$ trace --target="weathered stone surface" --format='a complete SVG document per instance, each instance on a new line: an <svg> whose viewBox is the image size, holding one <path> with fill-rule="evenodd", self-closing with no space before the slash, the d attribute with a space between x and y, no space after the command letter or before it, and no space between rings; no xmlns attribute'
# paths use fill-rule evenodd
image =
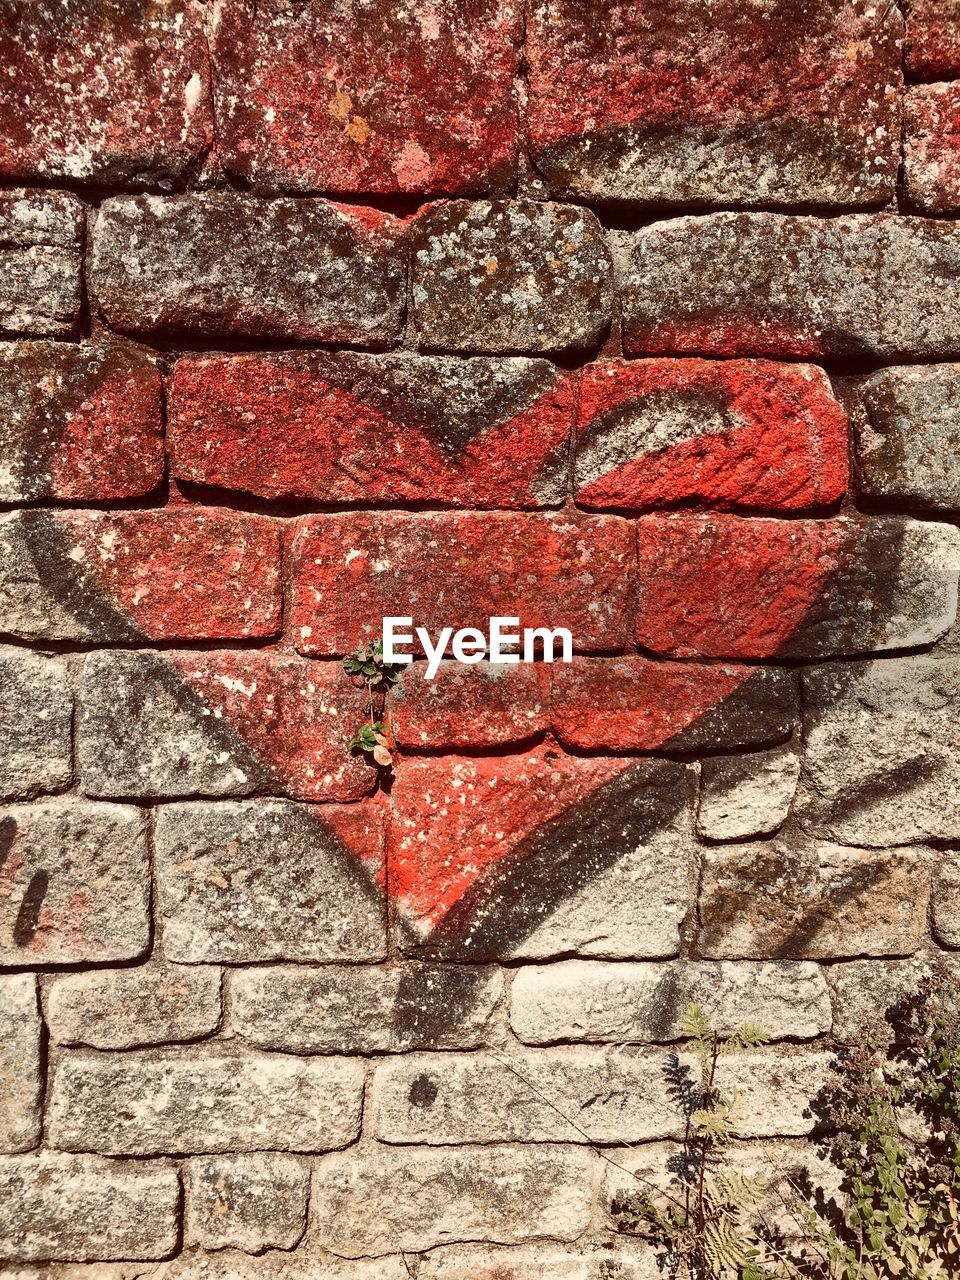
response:
<svg viewBox="0 0 960 1280"><path fill-rule="evenodd" d="M585 368L579 380L575 484L577 503L590 508L656 508L693 500L719 509L752 508L791 511L830 504L844 495L848 480L846 416L821 369L806 365L782 365L756 360L711 361L683 360L600 361Z"/></svg>
<svg viewBox="0 0 960 1280"><path fill-rule="evenodd" d="M119 0L102 7L77 0L5 0L0 48L0 174L5 179L77 180L124 186L169 185L197 163L213 137L202 7L185 0L155 6Z"/></svg>
<svg viewBox="0 0 960 1280"><path fill-rule="evenodd" d="M0 966L9 967L127 960L139 957L150 943L150 879L143 816L136 808L72 800L8 807L0 811L0 852L4 853L0 892Z"/></svg>
<svg viewBox="0 0 960 1280"><path fill-rule="evenodd" d="M433 956L458 959L545 958L562 953L617 958L658 957L677 953L679 926L689 907L690 829L690 776L674 763L576 759L546 747L520 756L405 760L391 790L393 812L389 889L406 925L405 947Z"/></svg>
<svg viewBox="0 0 960 1280"><path fill-rule="evenodd" d="M385 956L385 924L379 883L384 875L382 813L376 805L310 807L282 801L213 804L193 803L166 806L158 812L156 827L157 914L162 933L162 951L168 960L190 963L283 960L310 961L378 961Z"/></svg>
<svg viewBox="0 0 960 1280"><path fill-rule="evenodd" d="M681 1135L684 1126L664 1078L662 1054L625 1048L616 1054L590 1048L535 1049L500 1059L487 1055L407 1055L380 1063L370 1092L375 1131L380 1138L393 1143L455 1144L506 1141L637 1142ZM809 1132L814 1122L807 1108L825 1074L830 1055L811 1051L788 1056L781 1052L751 1052L730 1063L728 1083L742 1092L741 1136L798 1136Z"/></svg>
<svg viewBox="0 0 960 1280"><path fill-rule="evenodd" d="M409 964L386 969L328 965L317 969L259 967L231 973L231 1029L262 1048L299 1053L398 1052L411 1049L470 1048L484 1044L491 1016L502 995L503 977L499 971L460 965L428 966Z"/></svg>
<svg viewBox="0 0 960 1280"><path fill-rule="evenodd" d="M260 787L310 801L346 801L358 799L373 789L377 773L359 754L351 753L349 743L366 714L366 696L349 681L339 664L311 662L294 654L260 651L232 652L136 653L116 651L91 654L84 663L79 730L79 758L84 789L88 794L147 797L183 797L195 795L245 795Z"/></svg>
<svg viewBox="0 0 960 1280"><path fill-rule="evenodd" d="M960 696L960 655L946 654L942 657L916 656L884 661L816 667L803 673L806 746L797 811L803 826L814 835L853 844L888 846L927 838L960 839L960 811L954 801L960 781L960 745L957 741L956 710Z"/></svg>
<svg viewBox="0 0 960 1280"><path fill-rule="evenodd" d="M151 1259L167 1257L176 1249L179 1205L179 1184L175 1168L162 1164L145 1165L44 1152L37 1156L22 1156L0 1159L0 1232L5 1256L16 1261L121 1259Z"/></svg>
<svg viewBox="0 0 960 1280"><path fill-rule="evenodd" d="M73 699L67 668L57 658L45 658L22 649L0 646L0 797L15 799L65 787L73 776L70 754Z"/></svg>
<svg viewBox="0 0 960 1280"><path fill-rule="evenodd" d="M415 616L414 625L426 627L434 638L443 627L480 627L486 633L491 616L519 617L521 628L568 627L579 650L594 651L621 647L626 639L632 564L631 530L626 520L607 516L446 513L437 514L353 513L304 517L299 523L292 547L292 620L298 650L311 655L350 653L371 627L378 632L383 616Z"/></svg>
<svg viewBox="0 0 960 1280"><path fill-rule="evenodd" d="M0 516L0 630L28 639L92 640L100 642L160 639L246 638L272 635L280 627L280 527L266 517L221 509L174 506L154 511L22 511Z"/></svg>
<svg viewBox="0 0 960 1280"><path fill-rule="evenodd" d="M219 1155L192 1159L186 1162L184 1173L186 1200L184 1233L186 1242L210 1249L235 1248L253 1254L269 1248L291 1249L298 1243L305 1229L310 1179L309 1166L303 1161L287 1154L259 1152L255 1155Z"/></svg>
<svg viewBox="0 0 960 1280"><path fill-rule="evenodd" d="M420 344L425 350L464 352L558 352L590 346L603 336L612 318L613 300L610 257L600 224L593 213L573 206L518 201L453 201L430 207L416 219L411 233L414 319Z"/></svg>
<svg viewBox="0 0 960 1280"><path fill-rule="evenodd" d="M913 0L906 12L907 19L905 57L907 72L918 79L945 79L960 75L960 5L957 0Z"/></svg>
<svg viewBox="0 0 960 1280"><path fill-rule="evenodd" d="M391 726L399 744L406 749L483 749L531 740L541 734L549 723L548 669L542 664L509 664L484 662L471 666L455 661L444 661L431 681L424 678L425 664L418 663L406 668L390 700Z"/></svg>
<svg viewBox="0 0 960 1280"><path fill-rule="evenodd" d="M398 1254L365 1260L347 1260L313 1247L309 1238L294 1251L279 1250L252 1255L235 1250L217 1250L209 1252L195 1248L184 1249L175 1259L153 1266L149 1280L410 1280L410 1261ZM73 1274L14 1275L10 1280L146 1280L141 1269L135 1273L83 1275Z"/></svg>
<svg viewBox="0 0 960 1280"><path fill-rule="evenodd" d="M822 959L868 955L908 955L918 948L925 932L930 889L930 862L922 850L900 848L881 852L795 839L762 844L727 847L706 851L700 894L699 952L706 957Z"/></svg>
<svg viewBox="0 0 960 1280"><path fill-rule="evenodd" d="M46 1018L52 1041L67 1045L83 1045L103 1050L126 1049L146 1045L195 1040L214 1033L221 1018L220 971L214 968L191 968L154 962L146 967L96 971L59 977L48 989L46 997Z"/></svg>
<svg viewBox="0 0 960 1280"><path fill-rule="evenodd" d="M859 490L876 498L904 500L927 507L960 510L960 364L888 368L870 376L858 386L863 413L857 415L856 464Z"/></svg>
<svg viewBox="0 0 960 1280"><path fill-rule="evenodd" d="M610 1280L662 1280L654 1248L643 1241L608 1236L592 1239L582 1239L566 1246L544 1241L534 1245L492 1248L484 1245L453 1246L432 1250L426 1257L417 1280L477 1280L482 1276L497 1280Z"/></svg>
<svg viewBox="0 0 960 1280"><path fill-rule="evenodd" d="M900 16L898 10L836 0L801 9L782 0L761 10L730 0L709 8L689 4L680 8L632 0L540 0L532 6L530 37L530 125L534 157L553 193L652 204L877 204L894 196L898 162L898 108Z"/></svg>
<svg viewBox="0 0 960 1280"><path fill-rule="evenodd" d="M47 499L86 501L123 499L145 494L158 485L164 473L160 373L154 360L139 350L111 343L80 347L50 342L21 342L0 348L0 501L13 503Z"/></svg>
<svg viewBox="0 0 960 1280"><path fill-rule="evenodd" d="M272 1150L319 1152L345 1146L359 1135L363 1074L361 1062L331 1058L297 1059L284 1055L255 1054L240 1056L219 1052L136 1051L118 1055L69 1054L61 1059L53 1074L47 1113L51 1143L64 1150L97 1152L113 1155L191 1154Z"/></svg>
<svg viewBox="0 0 960 1280"><path fill-rule="evenodd" d="M960 535L949 525L898 518L835 521L742 519L733 516L681 514L643 517L638 523L639 579L636 639L647 650L673 657L761 658L830 656L928 644L944 635L956 618Z"/></svg>
<svg viewBox="0 0 960 1280"><path fill-rule="evenodd" d="M884 1043L893 1039L893 1030L885 1018L886 1012L903 997L913 994L921 980L933 972L934 967L945 959L940 952L880 963L875 960L861 960L829 966L826 970L833 1006L833 1036L842 1042L859 1045L869 1041ZM937 884L934 880L934 917L937 911ZM956 970L956 962L951 956L945 962Z"/></svg>
<svg viewBox="0 0 960 1280"><path fill-rule="evenodd" d="M41 1027L35 976L31 974L0 975L0 1150L7 1152L26 1151L38 1144L41 1133L41 1100L43 1083L40 1063Z"/></svg>
<svg viewBox="0 0 960 1280"><path fill-rule="evenodd" d="M907 90L905 101L904 138L904 193L911 207L919 212L933 214L954 214L960 211L960 88L954 84L934 84L913 87Z"/></svg>
<svg viewBox="0 0 960 1280"><path fill-rule="evenodd" d="M496 1146L481 1150L419 1151L379 1149L330 1157L317 1164L313 1186L313 1229L318 1243L345 1257L375 1256L399 1250L414 1252L439 1245L481 1238L496 1243L511 1243L544 1238L572 1240L583 1233L591 1218L595 1156L582 1150L563 1146L517 1148Z"/></svg>
<svg viewBox="0 0 960 1280"><path fill-rule="evenodd" d="M701 768L701 787L697 821L698 834L710 840L733 840L773 834L785 821L794 797L800 770L800 760L793 746L784 746L770 751L740 756L711 758L703 761Z"/></svg>
<svg viewBox="0 0 960 1280"><path fill-rule="evenodd" d="M960 858L955 851L945 851L935 855L935 871L932 896L932 912L934 929L937 936L946 946L960 947Z"/></svg>
<svg viewBox="0 0 960 1280"><path fill-rule="evenodd" d="M367 346L393 343L400 331L405 273L398 220L382 212L318 200L256 200L238 193L216 192L167 199L147 196L118 197L104 202L95 227L91 285L102 313L110 325L127 332L177 332L277 337Z"/></svg>
<svg viewBox="0 0 960 1280"><path fill-rule="evenodd" d="M960 276L960 235L955 224L886 215L850 215L829 220L784 215L722 213L658 222L638 231L612 233L623 281L623 340L628 354L683 354L799 356L951 356L960 352L960 304L955 287Z"/></svg>
<svg viewBox="0 0 960 1280"><path fill-rule="evenodd" d="M347 193L478 193L509 190L516 171L517 107L515 88L522 33L522 7L517 0L402 0L336 8L315 2L293 12L279 8L252 11L239 0L230 0L217 22L213 45L220 142L228 170L258 188Z"/></svg>
<svg viewBox="0 0 960 1280"><path fill-rule="evenodd" d="M72 194L30 190L0 194L0 331L42 335L68 335L74 332L79 320L81 305L81 242L83 223L83 206Z"/></svg>
<svg viewBox="0 0 960 1280"><path fill-rule="evenodd" d="M799 714L796 687L789 673L780 669L651 661L642 657L629 656L620 658L581 659L553 669L551 692L551 723L562 744L578 750L651 750L668 746L673 749L724 748L773 742L788 736Z"/></svg>
<svg viewBox="0 0 960 1280"><path fill-rule="evenodd" d="M728 1031L748 1020L761 1023L771 1038L811 1038L830 1029L831 1011L827 987L819 968L813 964L715 963L639 964L573 960L545 966L526 966L518 970L511 987L511 1025L518 1038L527 1044L544 1045L562 1041L617 1042L661 1042L680 1038L677 1023L685 1008L694 1002L709 1010L716 1025Z"/></svg>
<svg viewBox="0 0 960 1280"><path fill-rule="evenodd" d="M273 498L284 497L329 502L426 502L451 506L525 508L561 504L566 490L568 444L573 414L573 380L545 361L516 357L437 357L396 354L376 356L341 351L335 354L267 354L179 361L175 366L170 409L170 441L173 473L181 478Z"/></svg>

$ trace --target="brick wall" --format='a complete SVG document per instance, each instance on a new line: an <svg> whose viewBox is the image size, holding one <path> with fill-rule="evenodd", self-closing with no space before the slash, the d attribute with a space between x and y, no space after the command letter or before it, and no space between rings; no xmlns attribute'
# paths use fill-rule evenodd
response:
<svg viewBox="0 0 960 1280"><path fill-rule="evenodd" d="M774 1041L735 1066L746 1100L740 1159L812 1164L809 1109L836 1043L851 1042L939 951L960 950L960 628L960 222L960 7L955 0L913 0L908 20L887 0L209 0L0 0L0 1250L12 1280L653 1280L656 1260L615 1228L608 1206L634 1173L657 1178L678 1128L659 1069L683 1007L697 999L727 1025L750 1016ZM411 667L389 704L395 768L385 774L347 748L365 704L339 661L387 613L436 629L504 614L573 632L571 665Z"/></svg>

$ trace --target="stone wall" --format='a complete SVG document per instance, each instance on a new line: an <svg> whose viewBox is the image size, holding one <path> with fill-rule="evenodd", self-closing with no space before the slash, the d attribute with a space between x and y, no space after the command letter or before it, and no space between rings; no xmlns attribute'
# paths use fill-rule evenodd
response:
<svg viewBox="0 0 960 1280"><path fill-rule="evenodd" d="M610 1200L637 1172L657 1178L679 1127L660 1070L681 1010L696 999L725 1025L756 1018L774 1041L735 1065L746 1100L739 1159L813 1162L810 1107L837 1043L852 1042L940 951L960 950L960 629L955 628L960 535L960 238L960 7L955 0L913 0L907 20L888 0L81 0L0 0L0 1152L0 1274L13 1280L652 1280L653 1256L614 1228ZM388 701L394 768L381 770L348 748L366 706L339 661L387 614L409 614L433 631L507 615L574 634L571 664L413 666Z"/></svg>

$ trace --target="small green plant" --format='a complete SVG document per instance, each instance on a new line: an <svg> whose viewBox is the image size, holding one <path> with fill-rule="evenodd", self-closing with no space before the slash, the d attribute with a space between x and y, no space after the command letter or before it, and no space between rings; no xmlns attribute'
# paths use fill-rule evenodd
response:
<svg viewBox="0 0 960 1280"><path fill-rule="evenodd" d="M343 659L344 670L358 688L365 688L367 696L365 710L368 720L359 726L349 745L350 751L359 751L369 755L378 766L389 769L393 764L387 725L380 719L387 695L400 678L401 670L399 664L389 664L384 661L382 640L362 641L356 650Z"/></svg>
<svg viewBox="0 0 960 1280"><path fill-rule="evenodd" d="M831 1129L827 1153L843 1174L840 1202L819 1203L808 1219L808 1229L830 1258L830 1280L923 1280L960 1275L960 987L948 971L939 966L911 995L894 1006L886 1015L894 1033L894 1048L859 1047L844 1055L838 1064L836 1081L822 1093L817 1103Z"/></svg>
<svg viewBox="0 0 960 1280"><path fill-rule="evenodd" d="M748 1280L769 1280L789 1274L777 1258L771 1234L765 1240L757 1223L758 1209L769 1191L768 1179L748 1176L729 1167L728 1148L737 1128L738 1102L737 1091L723 1087L720 1077L722 1059L765 1043L768 1037L760 1026L746 1022L728 1035L722 1035L698 1005L690 1005L679 1022L679 1033L688 1040L695 1067L685 1066L678 1055L669 1055L665 1068L669 1094L685 1126L681 1148L667 1165L672 1176L668 1191L648 1190L622 1198L612 1208L622 1228L641 1235L657 1247L660 1262L669 1274L688 1280L715 1280L732 1275Z"/></svg>

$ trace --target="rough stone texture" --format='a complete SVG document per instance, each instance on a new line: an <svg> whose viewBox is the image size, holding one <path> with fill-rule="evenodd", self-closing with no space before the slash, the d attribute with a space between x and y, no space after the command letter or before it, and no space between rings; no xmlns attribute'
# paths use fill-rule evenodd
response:
<svg viewBox="0 0 960 1280"><path fill-rule="evenodd" d="M898 518L835 521L744 519L724 515L647 516L638 521L639 579L636 639L645 649L671 657L761 658L775 656L795 658L839 655L928 644L943 636L956 618L960 535L949 525Z"/></svg>
<svg viewBox="0 0 960 1280"><path fill-rule="evenodd" d="M320 1244L345 1257L372 1256L398 1250L413 1252L455 1242L483 1239L497 1243L515 1243L543 1238L571 1240L582 1234L590 1221L595 1156L582 1150L563 1146L515 1148L494 1146L484 1150L415 1151L384 1148L329 1157L318 1164L313 1181L313 1229Z"/></svg>
<svg viewBox="0 0 960 1280"><path fill-rule="evenodd" d="M0 350L0 502L25 502L37 500L86 501L125 499L145 494L159 485L164 473L160 374L155 361L139 350L109 342L79 347L49 342L12 343Z"/></svg>
<svg viewBox="0 0 960 1280"><path fill-rule="evenodd" d="M113 641L263 637L273 634L281 624L280 537L279 526L265 517L220 509L171 506L159 511L23 511L0 516L0 629L23 639Z"/></svg>
<svg viewBox="0 0 960 1280"><path fill-rule="evenodd" d="M0 331L40 335L68 335L74 332L79 320L81 305L81 244L84 221L83 204L70 193L24 190L0 192Z"/></svg>
<svg viewBox="0 0 960 1280"><path fill-rule="evenodd" d="M421 1280L474 1280L488 1276L497 1280L610 1280L660 1280L662 1275L651 1246L638 1240L613 1237L602 1237L592 1240L582 1240L566 1246L544 1241L533 1245L493 1248L481 1245L452 1246L431 1251L420 1273Z"/></svg>
<svg viewBox="0 0 960 1280"><path fill-rule="evenodd" d="M788 736L799 714L795 683L788 672L773 668L760 670L746 666L659 662L632 656L614 659L576 659L570 664L556 667L551 680L551 723L562 744L577 750L720 749L771 742Z"/></svg>
<svg viewBox="0 0 960 1280"><path fill-rule="evenodd" d="M258 188L360 194L500 192L510 189L516 170L517 136L516 80L522 32L522 7L517 0L406 0L331 8L316 1L294 12L280 8L259 10L254 16L242 0L229 0L217 24L213 48L221 151L229 171Z"/></svg>
<svg viewBox="0 0 960 1280"><path fill-rule="evenodd" d="M960 947L960 856L954 851L944 851L936 856L932 898L932 914L934 931L939 940L949 947Z"/></svg>
<svg viewBox="0 0 960 1280"><path fill-rule="evenodd" d="M606 1049L570 1048L531 1050L506 1057L483 1055L407 1055L378 1064L370 1094L376 1135L389 1142L438 1144L485 1143L507 1140L604 1143L645 1141L682 1135L683 1125L664 1078L662 1055L625 1047L614 1056ZM737 1127L742 1136L804 1135L814 1127L808 1104L825 1077L829 1054L811 1051L795 1055L752 1052L730 1063L729 1085L743 1091L742 1120Z"/></svg>
<svg viewBox="0 0 960 1280"><path fill-rule="evenodd" d="M875 498L901 500L932 508L960 511L960 364L885 368L858 385L861 413L856 416L856 464L859 490Z"/></svg>
<svg viewBox="0 0 960 1280"><path fill-rule="evenodd" d="M831 504L845 493L848 478L846 417L822 371L810 365L779 365L766 361L648 360L636 361L604 360L586 367L579 380L575 483L577 503L590 508L651 509L693 500L721 509L742 508L793 511Z"/></svg>
<svg viewBox="0 0 960 1280"><path fill-rule="evenodd" d="M176 1249L178 1233L179 1185L176 1170L167 1164L118 1162L44 1152L36 1156L31 1155L0 1159L0 1232L5 1256L17 1261L73 1260L150 1259L166 1257Z"/></svg>
<svg viewBox="0 0 960 1280"><path fill-rule="evenodd" d="M384 876L382 816L377 805L308 807L280 800L240 803L205 804L200 802L165 806L157 816L155 836L157 903L163 953L168 960L190 963L284 960L311 961L378 961L385 957L385 928L380 888Z"/></svg>
<svg viewBox="0 0 960 1280"><path fill-rule="evenodd" d="M64 788L71 779L71 728L73 701L67 669L57 658L45 658L23 650L2 646L0 652L0 798L17 799Z"/></svg>
<svg viewBox="0 0 960 1280"><path fill-rule="evenodd" d="M549 723L548 670L544 665L509 664L484 662L470 666L453 660L442 662L433 680L425 680L425 664L418 663L406 668L390 705L391 728L401 746L410 750L444 748L449 749L487 749L511 743L525 743L540 735Z"/></svg>
<svg viewBox="0 0 960 1280"><path fill-rule="evenodd" d="M892 5L879 15L878 7L839 0L801 8L780 0L759 10L732 0L706 8L692 4L679 9L653 0L560 0L536 0L530 34L530 127L535 161L554 194L651 204L879 204L894 196L898 162L899 13Z"/></svg>
<svg viewBox="0 0 960 1280"><path fill-rule="evenodd" d="M833 1003L833 1036L844 1043L860 1045L867 1041L884 1044L893 1038L892 1028L885 1020L886 1012L902 998L913 994L921 980L933 972L935 965L943 963L942 953L916 957L907 960L888 961L880 965L874 960L861 960L829 966L826 972ZM946 962L959 977L955 961L951 958ZM935 886L934 895L934 914L936 919L937 890Z"/></svg>
<svg viewBox="0 0 960 1280"><path fill-rule="evenodd" d="M350 1053L399 1052L411 1049L474 1048L483 1044L489 1033L490 1020L502 994L503 978L499 971L460 965L434 966L408 964L387 969L331 966L316 969L263 967L233 972L230 981L231 1029L259 1047L295 1053Z"/></svg>
<svg viewBox="0 0 960 1280"><path fill-rule="evenodd" d="M917 211L930 214L955 214L960 211L960 88L953 84L935 84L912 87L907 93L905 101L904 190L907 201Z"/></svg>
<svg viewBox="0 0 960 1280"><path fill-rule="evenodd" d="M828 220L768 213L752 214L720 213L658 222L635 232L614 232L612 239L622 275L623 341L628 354L790 355L803 357L906 356L950 356L960 351L960 305L955 302L957 280L960 276L960 239L954 224L881 215L851 215Z"/></svg>
<svg viewBox="0 0 960 1280"><path fill-rule="evenodd" d="M132 653L115 651L91 654L84 663L78 748L83 786L88 795L167 797L246 795L258 788L276 791L307 801L351 801L372 791L377 777L369 763L348 748L356 728L366 717L366 695L352 685L339 664L311 662L294 654L257 651L239 652Z"/></svg>
<svg viewBox="0 0 960 1280"><path fill-rule="evenodd" d="M166 1051L91 1056L75 1053L63 1057L54 1070L48 1111L50 1139L61 1150L97 1152L112 1155L191 1154L272 1150L319 1152L346 1146L359 1134L363 1075L361 1063L344 1059L297 1059L282 1055L253 1054L241 1056L211 1051Z"/></svg>
<svg viewBox="0 0 960 1280"><path fill-rule="evenodd" d="M187 0L152 7L132 0L111 0L105 7L76 0L4 0L0 56L0 173L4 179L89 181L120 186L167 185L183 177L198 163L213 137L202 7Z"/></svg>
<svg viewBox="0 0 960 1280"><path fill-rule="evenodd" d="M620 648L625 641L631 596L632 542L630 525L617 517L560 514L555 516L508 514L351 514L309 516L300 521L292 546L292 619L297 648L306 655L347 654L387 616L414 616L414 625L426 627L435 639L442 627L487 627L492 616L519 617L521 628L568 627L579 650L592 651Z"/></svg>
<svg viewBox="0 0 960 1280"><path fill-rule="evenodd" d="M960 7L957 0L913 0L907 11L905 58L907 72L917 79L940 79L960 75Z"/></svg>
<svg viewBox="0 0 960 1280"><path fill-rule="evenodd" d="M46 1019L52 1041L66 1045L81 1045L103 1050L127 1049L147 1045L196 1040L211 1035L219 1026L221 1016L220 971L213 968L192 968L152 962L149 966L66 975L53 982L46 994Z"/></svg>
<svg viewBox="0 0 960 1280"><path fill-rule="evenodd" d="M306 499L326 502L429 503L455 506L533 508L564 501L568 445L573 414L573 381L545 361L518 357L469 359L398 354L375 356L341 352L331 355L264 355L182 360L175 365L170 409L170 441L173 473L180 478L272 498Z"/></svg>
<svg viewBox="0 0 960 1280"><path fill-rule="evenodd" d="M389 344L398 337L403 309L404 270L399 221L386 213L318 200L256 200L238 193L215 192L166 199L152 196L121 197L104 202L95 227L91 285L104 319L124 332L178 332L288 338L365 346Z"/></svg>
<svg viewBox="0 0 960 1280"><path fill-rule="evenodd" d="M41 1106L43 1082L41 1071L41 1025L35 976L31 974L0 975L0 1152L20 1152L29 1150L38 1144L42 1129Z"/></svg>
<svg viewBox="0 0 960 1280"><path fill-rule="evenodd" d="M793 838L765 844L727 847L706 851L700 895L699 952L706 957L817 959L863 956L909 955L919 947L925 931L930 891L930 861L922 850L900 848L879 852Z"/></svg>
<svg viewBox="0 0 960 1280"><path fill-rule="evenodd" d="M771 1038L812 1038L830 1029L831 1005L825 980L818 966L803 963L755 964L748 963L612 964L596 961L569 960L547 966L526 966L519 969L512 983L510 1021L515 1035L526 1044L544 1045L562 1041L619 1042L656 1042L680 1039L677 1023L685 1008L693 1002L710 1011L716 1024L729 1032L745 1020L759 1022Z"/></svg>
<svg viewBox="0 0 960 1280"><path fill-rule="evenodd" d="M305 1229L310 1179L309 1167L304 1161L285 1154L260 1152L254 1156L222 1155L190 1159L185 1166L185 1241L210 1249L236 1248L251 1254L272 1248L291 1249L298 1243Z"/></svg>
<svg viewBox="0 0 960 1280"><path fill-rule="evenodd" d="M391 792L394 816L390 842L390 896L401 911L407 948L456 959L541 958L570 953L616 958L659 957L677 953L680 923L689 906L690 828L690 779L685 769L672 763L576 759L546 748L518 756L408 760L398 773ZM496 793L495 821L488 798Z"/></svg>
<svg viewBox="0 0 960 1280"><path fill-rule="evenodd" d="M591 346L605 334L613 312L610 256L596 215L577 207L517 200L481 202L452 201L429 208L417 218L411 233L413 313L419 344L426 350L464 352L559 352Z"/></svg>
<svg viewBox="0 0 960 1280"><path fill-rule="evenodd" d="M793 746L785 746L767 752L705 760L701 767L701 787L697 821L698 834L710 840L734 840L769 835L776 831L786 819L795 794L800 770L800 758Z"/></svg>
<svg viewBox="0 0 960 1280"><path fill-rule="evenodd" d="M801 823L813 835L852 844L887 846L930 838L960 840L960 813L954 799L960 780L960 745L957 741L956 708L960 690L960 656L948 653L942 657L911 656L892 663L879 661L812 668L803 674L806 747L797 808Z"/></svg>
<svg viewBox="0 0 960 1280"><path fill-rule="evenodd" d="M0 811L0 967L106 962L135 959L143 953L150 941L150 879L143 815L136 808L75 800L6 807Z"/></svg>

